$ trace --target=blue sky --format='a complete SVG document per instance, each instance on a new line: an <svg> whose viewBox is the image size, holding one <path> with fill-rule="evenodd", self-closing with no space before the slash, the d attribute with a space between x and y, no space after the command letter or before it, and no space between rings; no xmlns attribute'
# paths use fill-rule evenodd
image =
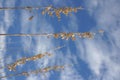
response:
<svg viewBox="0 0 120 80"><path fill-rule="evenodd" d="M120 10L119 8L120 2L119 0L75 0L33 0L18 0L20 1L14 0L0 0L0 7L7 7L34 6L47 6L52 5L56 7L70 6L75 7L81 6L84 7L84 10L79 11L76 13L72 13L72 15L70 16L61 15L61 19L59 22L56 16L51 17L47 15L43 15L38 11L33 10L31 14L29 11L23 10L12 10L0 11L0 32L1 34L6 33L45 33L68 32L86 32L90 31L92 32L96 32L100 29L102 29L106 32L102 35L96 34L94 39L85 39L77 38L76 41L69 40L65 40L50 38L49 39L45 37L33 37L29 36L25 37L10 37L0 36L0 57L4 59L1 60L0 66L4 66L7 64L14 62L16 60L26 56L31 56L48 51L53 54L53 56L44 58L36 61L30 62L24 65L17 67L17 72L34 70L39 68L43 68L47 66L62 65L66 64L70 64L73 66L66 66L65 70L57 71L51 71L47 73L45 73L46 77L44 77L42 73L37 75L31 74L30 76L26 77L22 76L12 77L4 79L5 80L120 80L120 61L119 55L120 49L120 14L119 16ZM4 69L0 69L0 72L4 72L4 74L0 74L0 76L2 76L17 73L15 72L9 72L6 68ZM61 45L65 45L65 47L59 50L54 51L50 50L58 46L63 46ZM35 15L33 19L34 20L29 21L28 18L33 15Z"/></svg>

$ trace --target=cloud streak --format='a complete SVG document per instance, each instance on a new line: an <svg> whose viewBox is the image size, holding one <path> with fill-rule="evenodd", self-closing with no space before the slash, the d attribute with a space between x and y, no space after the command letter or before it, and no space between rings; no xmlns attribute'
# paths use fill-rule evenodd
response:
<svg viewBox="0 0 120 80"><path fill-rule="evenodd" d="M119 76L120 72L120 65L119 60L120 60L118 56L120 56L119 54L120 44L120 37L118 36L120 32L120 29L118 29L120 26L119 21L120 23L120 18L119 14L120 10L118 9L119 7L120 2L117 0L111 0L108 2L109 1L100 0L102 1L97 0L93 0L91 1L87 0L86 2L85 0L86 6L88 9L90 16L92 16L95 20L97 24L96 25L93 29L93 30L100 29L100 28L105 30L105 34L103 36L95 38L93 41L89 40L90 41L86 40L85 39L82 43L78 41L76 43L79 53L77 54L81 56L78 56L85 61L88 65L89 67L92 71L92 75L90 76L90 80L119 80L120 78ZM83 45L85 46L82 46Z"/></svg>
<svg viewBox="0 0 120 80"><path fill-rule="evenodd" d="M3 34L7 33L10 28L10 27L13 23L14 19L13 21L14 16L13 12L14 14L14 11L1 11L1 14L0 21L1 19L0 24L0 33ZM1 44L0 49L0 58L2 59L0 65L0 67L4 67L5 65L5 60L7 64L7 62L10 62L12 61L12 59L10 59L11 57L9 59L9 61L6 61L8 60L3 58L6 56L7 47L6 49L7 45L6 47L7 41L6 43L7 38L4 36L0 36L0 46ZM1 0L0 2L0 6L3 7L3 5L6 6L12 6L10 5L14 6L15 4L15 2L13 1L7 1ZM0 75L1 76L5 76L6 74L5 70L3 69L1 69L0 72L4 72L1 74ZM3 79L6 80L8 79Z"/></svg>

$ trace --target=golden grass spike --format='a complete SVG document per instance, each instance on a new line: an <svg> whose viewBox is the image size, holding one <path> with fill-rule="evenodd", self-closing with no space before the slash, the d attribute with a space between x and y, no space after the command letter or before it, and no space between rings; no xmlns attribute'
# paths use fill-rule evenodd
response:
<svg viewBox="0 0 120 80"><path fill-rule="evenodd" d="M6 64L6 66L0 67L0 69L8 68L9 71L15 71L15 68L20 65L24 64L28 61L32 61L37 60L45 56L52 56L52 54L47 52L44 52L44 54L38 54L34 56L29 57L25 58L27 57L24 57L15 61L14 63L10 64ZM54 51L62 48L66 46L64 44L63 46L59 46L53 49L49 50L50 51Z"/></svg>
<svg viewBox="0 0 120 80"><path fill-rule="evenodd" d="M63 32L61 33L54 33L46 34L48 33L38 34L0 34L0 36L37 36L42 37L40 36L51 37L58 38L62 39L67 40L71 38L73 40L77 39L76 38L76 36L78 36L82 38L93 38L94 37L94 33L90 32L85 32L81 33L79 32L75 33L71 32L69 33ZM103 33L105 31L100 30L102 31L99 31L99 33Z"/></svg>
<svg viewBox="0 0 120 80"><path fill-rule="evenodd" d="M49 56L53 55L51 54L46 52L43 54L38 54L34 56L26 58L26 57L18 60L13 63L9 65L8 64L8 69L9 71L13 71L14 70L15 72L15 68L20 65L23 64L24 64L29 61L32 61L40 59L43 57L48 55Z"/></svg>
<svg viewBox="0 0 120 80"><path fill-rule="evenodd" d="M40 69L32 71L30 71L30 73L35 74L41 73L45 73L50 71L53 70L64 69L64 66L50 66Z"/></svg>
<svg viewBox="0 0 120 80"><path fill-rule="evenodd" d="M66 46L64 45L62 46L58 46L48 51L52 51L60 49ZM4 61L4 57L0 57L0 64L3 59ZM10 57L12 56L5 56L5 60L6 59ZM14 54L16 53L11 53ZM14 47L13 48L14 50Z"/></svg>
<svg viewBox="0 0 120 80"><path fill-rule="evenodd" d="M78 12L76 11L84 9L81 7L76 8L68 7L56 8L51 5L49 6L44 7L42 6L32 7L32 6L18 7L1 7L0 10L29 10L31 12L33 10L43 9L41 13L43 14L41 15L48 14L49 16L53 16L51 15L55 14L59 21L61 18L61 13L62 13L67 16L68 16L69 13L74 12ZM31 20L32 20L33 16L32 16L28 19Z"/></svg>
<svg viewBox="0 0 120 80"><path fill-rule="evenodd" d="M53 16L51 15L55 14L59 21L61 19L61 15L60 17L61 13L62 13L67 16L68 16L68 14L72 12L76 12L82 8L80 7L76 8L68 7L59 8L55 8L51 6L46 7L45 9L43 9L42 13L43 15L47 13L48 15Z"/></svg>
<svg viewBox="0 0 120 80"><path fill-rule="evenodd" d="M64 69L66 67L64 66L48 66L50 67L46 67L41 69L41 68L36 70L28 71L29 72L24 71L20 73L12 74L5 76L1 76L0 79L11 77L16 76L30 76L28 75L32 74L45 73L51 71L51 70L55 70Z"/></svg>
<svg viewBox="0 0 120 80"><path fill-rule="evenodd" d="M30 6L18 7L0 7L0 10L20 10L18 9L28 10L37 9L35 10L42 9L46 11L57 9L62 9L60 8L56 8L51 5L49 6L35 6L37 7ZM65 8L69 8L68 11L70 11L74 8L70 7L63 7ZM75 8L78 9L83 9L83 7L79 6L81 7Z"/></svg>
<svg viewBox="0 0 120 80"><path fill-rule="evenodd" d="M52 54L45 52L47 53L41 54L40 54L33 56L29 58L24 58L20 59L15 62L11 64L7 65L8 70L11 71L15 71L15 68L20 65L23 64L24 64L28 61L36 60L41 58L47 55L49 56L53 55ZM1 69L4 69L6 67L1 67Z"/></svg>
<svg viewBox="0 0 120 80"><path fill-rule="evenodd" d="M24 58L20 59L13 63L9 65L8 66L8 70L10 71L14 70L12 71L15 71L15 69L18 65L25 64L26 63L26 59L28 58Z"/></svg>

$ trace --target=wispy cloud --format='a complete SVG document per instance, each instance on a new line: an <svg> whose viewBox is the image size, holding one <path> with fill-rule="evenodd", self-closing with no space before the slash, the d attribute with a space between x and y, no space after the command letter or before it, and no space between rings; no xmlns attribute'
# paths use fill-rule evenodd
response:
<svg viewBox="0 0 120 80"><path fill-rule="evenodd" d="M2 43L0 47L0 58L3 59L4 57L4 52L5 54L4 48L5 50L5 45L6 41L5 43L6 38L4 37L0 37L0 43ZM3 27L0 27L0 31L1 33L5 33L5 30L4 32ZM0 64L2 68L3 65L4 67L4 63L2 59ZM3 69L1 70L0 71L0 72L4 72L4 69ZM5 75L6 74L1 74L3 75L0 75L1 76Z"/></svg>
<svg viewBox="0 0 120 80"><path fill-rule="evenodd" d="M79 74L79 72L77 71L77 68L74 67L74 66L77 65L77 62L79 62L76 60L76 57L74 55L72 55L72 53L69 51L69 48L68 51L65 53L66 54L66 56L65 55L61 56L61 61L56 63L61 63L61 64L64 64L65 66L64 70L61 70L61 74L60 74L60 80L83 80L82 76ZM72 62L72 61L74 61ZM74 64L76 64L74 65ZM64 54L64 53L63 54ZM74 62L74 63L73 63Z"/></svg>
<svg viewBox="0 0 120 80"><path fill-rule="evenodd" d="M32 75L26 78L28 79L25 80L38 80L38 77L34 75Z"/></svg>
<svg viewBox="0 0 120 80"><path fill-rule="evenodd" d="M120 28L119 30L120 24L119 25L120 21L119 11L120 13L119 6L120 2L117 0L109 0L109 2L104 0L98 1L100 0L94 0L90 1L88 0L84 2L86 2L86 6L88 9L90 15L95 19L97 23L95 27L93 28L96 30L101 28L105 30L105 32L104 36L95 38L95 39L91 41L92 40L85 40L82 43L78 41L76 43L78 50L79 48L80 58L87 62L89 66L89 67L92 71L92 74L94 74L90 76L93 76L89 79L94 80L119 80L120 78L119 76L120 72L120 64L119 62L120 58L117 56L120 56L119 54L120 44L120 37L118 36L120 32Z"/></svg>
<svg viewBox="0 0 120 80"><path fill-rule="evenodd" d="M72 68L68 67L69 68L66 68L62 71L60 80L83 80L83 78L78 74L80 73L76 73L78 72L74 69L76 68Z"/></svg>
<svg viewBox="0 0 120 80"><path fill-rule="evenodd" d="M13 22L14 14L13 13L14 11L1 11L1 13L3 13L3 14L1 14L1 18L0 17L1 21L0 21L0 33L2 34L2 33L7 33L11 25L12 25ZM6 44L7 42L6 42L6 37L5 36L0 36L0 45L2 45L0 46L0 58L4 60L1 60L0 66L2 67L3 66L6 64L4 61L6 61L6 59L4 59L5 55L7 49L6 49ZM13 2L11 1L11 2L8 1L4 1L2 0L0 1L0 6L3 7L3 3L5 6L10 6L13 5L14 6L15 3L14 3L14 1ZM4 69L1 69L0 72L4 72L3 74L0 74L0 76L5 76L6 75ZM11 2L12 2L12 3ZM9 4L8 3L9 3ZM6 80L6 79L5 79Z"/></svg>

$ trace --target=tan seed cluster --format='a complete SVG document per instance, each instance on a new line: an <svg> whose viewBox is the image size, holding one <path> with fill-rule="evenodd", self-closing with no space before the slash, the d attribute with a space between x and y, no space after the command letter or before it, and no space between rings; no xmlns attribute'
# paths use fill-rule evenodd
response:
<svg viewBox="0 0 120 80"><path fill-rule="evenodd" d="M86 32L82 33L78 33L77 35L82 38L93 38L94 37L94 33L89 32Z"/></svg>
<svg viewBox="0 0 120 80"><path fill-rule="evenodd" d="M63 33L54 34L54 38L59 38L67 40L70 38L73 40L75 40L75 34L73 33L67 33L63 32Z"/></svg>
<svg viewBox="0 0 120 80"><path fill-rule="evenodd" d="M69 7L57 8L51 7L53 6L49 6L47 7L44 9L43 9L42 13L43 15L47 13L48 15L52 16L54 13L56 15L59 20L60 20L61 16L60 15L61 13L66 15L66 17L69 13L74 12L76 12L81 9L84 9L81 7L75 8Z"/></svg>
<svg viewBox="0 0 120 80"><path fill-rule="evenodd" d="M41 54L39 54L31 57L25 58L20 59L13 63L9 65L8 66L9 71L15 70L16 67L20 65L24 64L28 61L31 61L40 59L45 56L47 56L45 55L51 56L52 54L45 52L47 53Z"/></svg>
<svg viewBox="0 0 120 80"><path fill-rule="evenodd" d="M48 72L52 70L55 70L64 69L65 66L48 66L50 67L46 67L41 69L34 70L29 72L25 72L26 75L26 73L29 74L33 74L44 73ZM23 72L22 73L23 75ZM25 76L25 75L24 74L24 76Z"/></svg>
<svg viewBox="0 0 120 80"><path fill-rule="evenodd" d="M62 32L64 33L60 33L56 34L58 33L53 34L54 38L59 38L67 40L71 38L72 40L76 40L76 36L78 36L82 38L93 38L94 34L93 36L93 33L89 32L79 33L68 33Z"/></svg>

